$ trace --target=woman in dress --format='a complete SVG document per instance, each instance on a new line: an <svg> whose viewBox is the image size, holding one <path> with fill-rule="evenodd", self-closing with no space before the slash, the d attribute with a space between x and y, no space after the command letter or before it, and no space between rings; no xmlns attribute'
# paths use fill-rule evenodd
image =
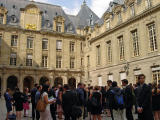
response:
<svg viewBox="0 0 160 120"><path fill-rule="evenodd" d="M160 90L158 86L156 85L158 84L153 84L152 87L152 107L154 115L154 119L156 120L160 120L160 101L159 103L160 99Z"/></svg>
<svg viewBox="0 0 160 120"><path fill-rule="evenodd" d="M27 88L25 88L24 92L25 100L23 104L24 113L24 117L27 117L27 112L29 109L29 95L28 97L29 89Z"/></svg>
<svg viewBox="0 0 160 120"><path fill-rule="evenodd" d="M91 97L91 106L92 110L91 108L91 113L93 117L93 120L97 120L95 119L101 120L102 108L102 95L99 90L100 90L98 86L95 86L94 91Z"/></svg>
<svg viewBox="0 0 160 120"><path fill-rule="evenodd" d="M40 120L52 120L52 118L50 112L50 105L48 104L52 104L55 103L55 100L50 101L48 98L48 96L49 86L47 85L43 85L43 86L41 94L42 99L45 103L46 104L46 108L44 112L40 112Z"/></svg>
<svg viewBox="0 0 160 120"><path fill-rule="evenodd" d="M22 92L20 92L19 88L16 88L15 91L14 95L13 93L13 98L15 102L14 104L16 109L16 120L21 120L21 116L22 118L21 113L23 109L24 95Z"/></svg>

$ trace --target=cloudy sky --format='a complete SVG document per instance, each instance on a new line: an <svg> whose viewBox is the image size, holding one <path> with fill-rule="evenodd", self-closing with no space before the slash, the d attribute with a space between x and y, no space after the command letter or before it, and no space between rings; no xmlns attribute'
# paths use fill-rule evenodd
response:
<svg viewBox="0 0 160 120"><path fill-rule="evenodd" d="M62 6L66 13L70 14L75 15L77 14L80 8L80 7L84 0L33 0L35 1L48 3L56 5L58 5ZM108 7L111 0L86 0L88 6L100 17L101 17Z"/></svg>

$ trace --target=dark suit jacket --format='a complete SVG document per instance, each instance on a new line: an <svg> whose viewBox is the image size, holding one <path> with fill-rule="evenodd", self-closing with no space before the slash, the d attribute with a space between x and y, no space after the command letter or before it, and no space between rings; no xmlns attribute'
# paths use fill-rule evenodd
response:
<svg viewBox="0 0 160 120"><path fill-rule="evenodd" d="M153 120L152 107L151 96L152 98L151 87L146 84L144 84L141 89L137 89L140 90L139 93L137 100L137 103L138 107L142 107L143 108L143 112L139 114L139 120Z"/></svg>
<svg viewBox="0 0 160 120"><path fill-rule="evenodd" d="M134 101L134 97L132 92L133 92L131 87L128 85L127 87L123 89L124 99L126 109L127 108L132 108Z"/></svg>
<svg viewBox="0 0 160 120"><path fill-rule="evenodd" d="M70 91L71 90L67 91L63 94L62 99L62 105L64 113L66 113L66 114L72 111L72 107L77 104L77 99L76 92Z"/></svg>

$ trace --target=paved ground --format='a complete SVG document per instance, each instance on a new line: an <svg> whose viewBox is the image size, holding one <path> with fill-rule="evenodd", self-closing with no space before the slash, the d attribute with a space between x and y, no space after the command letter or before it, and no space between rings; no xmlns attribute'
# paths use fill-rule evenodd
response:
<svg viewBox="0 0 160 120"><path fill-rule="evenodd" d="M0 120L5 120L6 112L5 101L2 99L0 99ZM30 110L28 114L29 117L25 118L24 119L24 116L22 120L32 120L31 117L31 110ZM102 120L110 120L112 119L105 116L107 115L102 114ZM85 119L88 120L88 118ZM31 106L29 107L31 108ZM134 117L136 118L136 116ZM135 120L136 120L137 119L135 119Z"/></svg>

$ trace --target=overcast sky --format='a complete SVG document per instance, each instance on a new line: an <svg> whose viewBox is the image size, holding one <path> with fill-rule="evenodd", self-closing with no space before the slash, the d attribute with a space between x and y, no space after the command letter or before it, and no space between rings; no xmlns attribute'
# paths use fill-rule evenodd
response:
<svg viewBox="0 0 160 120"><path fill-rule="evenodd" d="M69 14L76 15L78 12L80 8L80 7L84 0L33 0L35 1L48 3L56 5L58 5L62 6L62 7L68 15ZM113 1L111 0L86 0L88 6L100 17L102 17L103 13L105 12L109 5L110 1Z"/></svg>

